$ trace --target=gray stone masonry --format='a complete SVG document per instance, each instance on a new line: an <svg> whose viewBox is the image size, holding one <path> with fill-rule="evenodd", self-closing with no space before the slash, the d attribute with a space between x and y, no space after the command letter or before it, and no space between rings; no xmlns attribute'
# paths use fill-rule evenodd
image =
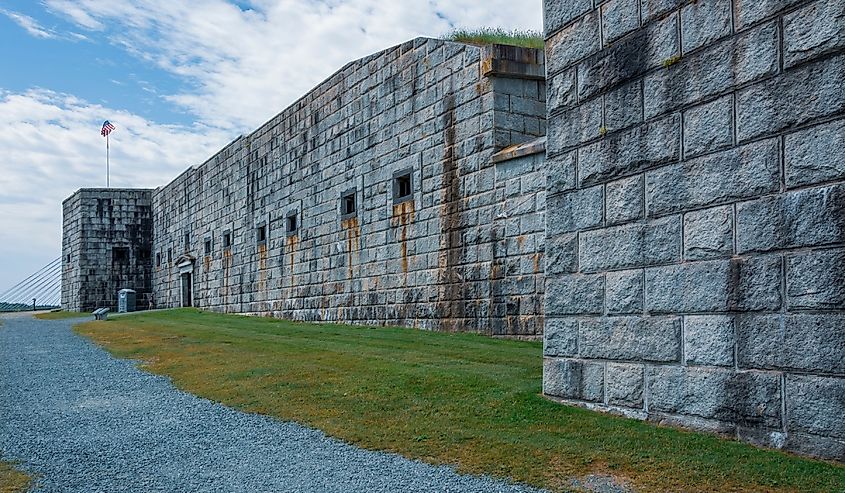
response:
<svg viewBox="0 0 845 493"><path fill-rule="evenodd" d="M219 312L252 313L308 321L334 321L372 325L398 325L437 330L478 332L498 336L539 337L543 329L545 173L543 141L520 147L546 134L544 59L543 51L493 45L485 48L421 37L348 64L253 133L238 138L201 165L190 168L167 185L152 192L152 293L156 307L194 306ZM400 190L411 193L397 199Z"/></svg>
<svg viewBox="0 0 845 493"><path fill-rule="evenodd" d="M151 259L153 227L151 202L152 190L128 189L82 189L63 202L62 293L62 308L72 311L92 311L97 308L107 307L116 312L118 291L124 288L137 290L137 306L145 308L152 291Z"/></svg>
<svg viewBox="0 0 845 493"><path fill-rule="evenodd" d="M845 461L845 258L845 2L837 0L545 0L548 131L546 176L547 190L544 393L559 401L660 422L726 433L750 442Z"/></svg>

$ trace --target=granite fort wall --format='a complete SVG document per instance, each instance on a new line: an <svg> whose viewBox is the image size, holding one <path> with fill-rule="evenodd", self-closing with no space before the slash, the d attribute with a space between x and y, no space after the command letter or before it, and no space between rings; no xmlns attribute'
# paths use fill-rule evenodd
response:
<svg viewBox="0 0 845 493"><path fill-rule="evenodd" d="M106 307L116 311L118 290L125 288L136 290L139 305L149 298L151 291L152 210L151 205L152 190L135 189L82 189L63 202L62 291L62 308L72 311L91 311L97 308Z"/></svg>
<svg viewBox="0 0 845 493"><path fill-rule="evenodd" d="M641 0L545 0L549 113L544 393L562 400L657 421L731 433L747 441L845 460L845 210L845 83L845 3L839 1Z"/></svg>
<svg viewBox="0 0 845 493"><path fill-rule="evenodd" d="M440 330L473 331L497 335L534 336L542 332L544 176L531 154L506 153L493 162L494 153L545 135L545 89L542 51L500 47L480 48L463 44L420 38L349 64L258 130L231 143L203 165L193 168L153 194L155 231L153 277L156 306L178 306L184 301L183 273L192 274L192 304L215 311L272 315L297 320L401 325ZM395 200L397 178L409 173L411 194L408 200ZM344 215L341 208L345 194L353 194L358 209L354 215ZM290 232L289 217L296 217L296 232Z"/></svg>

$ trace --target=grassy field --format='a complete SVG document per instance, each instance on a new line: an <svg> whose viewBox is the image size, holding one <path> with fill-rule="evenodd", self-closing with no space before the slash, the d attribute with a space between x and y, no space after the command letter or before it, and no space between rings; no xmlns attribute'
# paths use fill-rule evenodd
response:
<svg viewBox="0 0 845 493"><path fill-rule="evenodd" d="M30 483L30 477L19 471L15 468L14 464L6 462L0 461L0 493L21 493L28 490Z"/></svg>
<svg viewBox="0 0 845 493"><path fill-rule="evenodd" d="M460 29L453 31L445 36L443 39L481 46L491 44L500 44L531 48L544 49L544 40L541 33L532 31L509 31L499 28L480 28L478 29Z"/></svg>
<svg viewBox="0 0 845 493"><path fill-rule="evenodd" d="M767 450L705 434L687 432L559 405L541 397L541 343L497 340L475 335L434 333L403 329L377 329L330 325L309 325L276 320L209 314L188 309L130 316L99 323L89 322L76 328L118 356L141 360L148 371L169 376L180 389L241 409L303 423L361 447L391 451L433 463L453 464L462 472L488 474L564 491L573 477L605 472L629 482L642 492L840 492L845 490L845 467Z"/></svg>
<svg viewBox="0 0 845 493"><path fill-rule="evenodd" d="M51 311L53 312L48 312L36 314L35 317L36 319L45 320L60 320L76 318L81 318L91 316L89 313L78 312L58 311Z"/></svg>

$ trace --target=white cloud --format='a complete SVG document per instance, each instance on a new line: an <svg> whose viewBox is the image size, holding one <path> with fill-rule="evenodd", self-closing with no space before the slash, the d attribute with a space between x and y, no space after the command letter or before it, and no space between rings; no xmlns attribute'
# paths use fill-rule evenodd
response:
<svg viewBox="0 0 845 493"><path fill-rule="evenodd" d="M111 185L117 187L155 187L165 184L188 167L202 162L230 140L229 133L200 125L189 127L160 125L128 112L92 104L69 95L34 88L24 93L0 92L0 213L0 292L58 256L61 250L61 202L78 188L105 186L105 143L99 132L105 114L118 128L111 134Z"/></svg>
<svg viewBox="0 0 845 493"><path fill-rule="evenodd" d="M455 27L477 27L484 26L541 30L541 0L514 2L510 0L415 0L396 2L377 0L290 0L282 1L254 0L246 11L225 0L141 0L134 2L114 2L110 0L45 0L51 10L63 14L83 28L106 29L112 33L112 39L128 51L189 82L192 90L165 96L166 100L183 107L208 125L240 131L254 128L293 101L347 62L418 36L440 36Z"/></svg>
<svg viewBox="0 0 845 493"><path fill-rule="evenodd" d="M38 38L49 39L59 37L53 32L43 27L33 18L29 16L16 12L0 9L0 13L6 16L25 30L31 35Z"/></svg>

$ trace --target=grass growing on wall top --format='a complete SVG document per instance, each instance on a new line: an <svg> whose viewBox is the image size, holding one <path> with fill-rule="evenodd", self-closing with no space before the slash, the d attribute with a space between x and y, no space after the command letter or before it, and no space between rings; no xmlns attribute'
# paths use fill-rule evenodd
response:
<svg viewBox="0 0 845 493"><path fill-rule="evenodd" d="M458 29L444 36L445 40L461 42L480 46L492 44L502 44L529 48L544 49L544 40L541 32L529 31L522 31L518 30L508 31L501 28L480 28L478 29Z"/></svg>
<svg viewBox="0 0 845 493"><path fill-rule="evenodd" d="M378 329L325 324L315 325L268 319L220 315L187 309L134 315L78 325L76 329L120 357L142 360L149 371L169 376L178 388L250 412L265 414L315 427L343 440L365 448L391 451L432 463L455 465L461 472L488 474L566 492L572 478L592 473L607 473L629 481L638 492L828 492L845 490L845 467L767 450L710 435L672 429L556 404L541 397L542 343L494 339L470 334L451 334L392 328Z"/></svg>

